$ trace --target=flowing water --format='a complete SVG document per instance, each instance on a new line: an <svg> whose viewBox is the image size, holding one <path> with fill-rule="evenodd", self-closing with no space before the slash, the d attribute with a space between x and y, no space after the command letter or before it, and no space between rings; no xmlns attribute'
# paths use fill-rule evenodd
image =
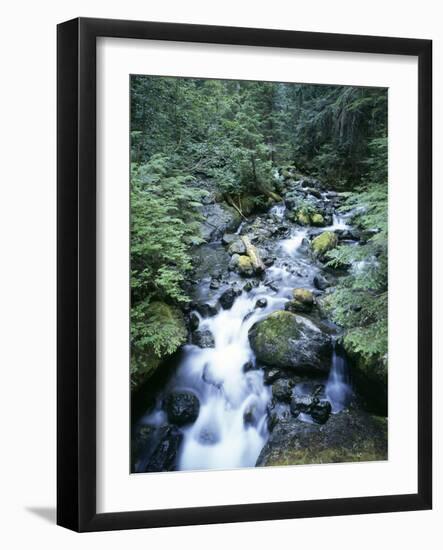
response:
<svg viewBox="0 0 443 550"><path fill-rule="evenodd" d="M332 358L332 363L326 387L326 398L330 401L332 408L332 412L335 413L342 411L349 403L353 394L350 383L349 376L349 372L346 358L342 352L338 351L335 345Z"/></svg>
<svg viewBox="0 0 443 550"><path fill-rule="evenodd" d="M192 391L200 400L200 411L195 423L183 429L184 438L178 459L178 470L232 468L254 466L260 452L268 438L267 417L267 406L271 398L271 387L264 384L264 372L255 368L255 358L248 339L248 332L255 323L276 310L283 309L294 287L312 288L313 275L318 271L302 246L308 229L295 228L288 237L277 242L275 248L277 260L266 272L266 279L248 293L244 291L238 296L230 309L220 311L213 317L203 319L196 311L200 321L199 330L209 330L214 337L215 348L203 348L192 345L184 345L182 362L159 398L157 407L142 420L149 424L159 426L166 421L166 415L162 410L162 397L170 391ZM333 412L338 412L346 406L350 396L347 368L344 357L334 350L330 374L326 386L326 396L331 402ZM284 204L272 207L270 213L281 220L284 215ZM347 228L346 224L335 216L332 228ZM266 307L257 307L258 298L266 298ZM213 296L214 303L226 287Z"/></svg>

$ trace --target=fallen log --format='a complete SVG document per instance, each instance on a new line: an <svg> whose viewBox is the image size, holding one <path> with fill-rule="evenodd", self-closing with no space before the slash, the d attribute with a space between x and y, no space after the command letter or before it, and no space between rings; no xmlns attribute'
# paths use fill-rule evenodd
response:
<svg viewBox="0 0 443 550"><path fill-rule="evenodd" d="M245 246L247 255L250 259L253 267L256 272L259 273L263 272L266 268L260 256L256 247L251 244L249 237L245 236L241 236L242 241Z"/></svg>

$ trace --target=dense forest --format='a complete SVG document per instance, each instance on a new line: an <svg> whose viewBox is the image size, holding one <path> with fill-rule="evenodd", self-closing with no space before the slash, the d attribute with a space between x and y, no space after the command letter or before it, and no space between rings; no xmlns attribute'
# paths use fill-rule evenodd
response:
<svg viewBox="0 0 443 550"><path fill-rule="evenodd" d="M250 225L247 233L260 252L261 239L253 230L275 206L284 205L283 230L292 231L291 226L315 228L303 238L311 241L309 253L334 281L332 289L319 291L315 299L320 312L340 329L340 345L355 368L356 380L362 374L372 408L386 415L386 386L382 391L377 384L381 377L386 385L387 361L387 94L386 89L343 86L132 76L131 84L131 382L134 393L154 376L159 367L188 341L190 312L195 305L196 294L192 284L198 264L202 262L198 252L207 244L215 241L230 245L229 234L241 234L241 224ZM319 253L314 242L318 228L332 227L331 203L336 209L333 216L342 215L353 230L324 231L322 239L330 239ZM256 268L253 276L263 280L263 274ZM251 275L239 268L236 272L246 278ZM218 289L219 282L211 280L211 288Z"/></svg>

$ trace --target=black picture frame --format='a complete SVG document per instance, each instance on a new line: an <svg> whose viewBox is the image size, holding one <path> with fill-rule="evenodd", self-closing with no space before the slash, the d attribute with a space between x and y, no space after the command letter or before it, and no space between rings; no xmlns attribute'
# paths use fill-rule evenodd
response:
<svg viewBox="0 0 443 550"><path fill-rule="evenodd" d="M57 175L58 185L57 302L57 354L57 524L78 532L279 519L431 509L432 505L432 211L432 44L430 40L334 34L151 22L80 18L58 24ZM418 358L418 490L416 494L234 505L112 513L96 512L96 156L96 41L97 37L106 37L305 49L331 51L406 55L418 57Z"/></svg>

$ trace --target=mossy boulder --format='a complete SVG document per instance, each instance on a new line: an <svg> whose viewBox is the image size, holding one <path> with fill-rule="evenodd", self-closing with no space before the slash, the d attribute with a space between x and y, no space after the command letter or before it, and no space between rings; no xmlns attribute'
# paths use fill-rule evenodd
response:
<svg viewBox="0 0 443 550"><path fill-rule="evenodd" d="M322 214L318 213L316 213L311 216L311 221L312 225L316 226L320 226L320 227L325 225L325 220Z"/></svg>
<svg viewBox="0 0 443 550"><path fill-rule="evenodd" d="M334 232L330 231L325 231L313 239L311 243L311 247L315 257L317 257L320 259L324 259L328 251L329 251L337 247L338 243L338 237Z"/></svg>
<svg viewBox="0 0 443 550"><path fill-rule="evenodd" d="M231 258L229 265L230 269L235 271L244 277L252 277L255 273L255 271L251 259L246 255L242 255L235 253Z"/></svg>
<svg viewBox="0 0 443 550"><path fill-rule="evenodd" d="M312 309L314 305L314 296L311 290L303 288L297 288L293 290L293 300L292 300L286 304L285 309L291 312L296 313L309 313Z"/></svg>
<svg viewBox="0 0 443 550"><path fill-rule="evenodd" d="M187 341L188 336L188 332L183 314L178 308L159 301L149 303L144 313L147 322L154 322L164 330L173 335L176 343L175 349L166 354L160 354L156 353L151 344L145 345L137 343L132 346L131 355L131 383L134 390L154 375L160 367L163 360L173 353L183 344Z"/></svg>
<svg viewBox="0 0 443 550"><path fill-rule="evenodd" d="M323 424L314 423L310 424L291 417L278 421L273 429L268 441L262 450L257 461L256 466L276 466L306 464L320 464L365 461L379 461L388 459L387 445L387 423L386 418L372 416L358 409L354 409L333 415Z"/></svg>
<svg viewBox="0 0 443 550"><path fill-rule="evenodd" d="M249 331L249 341L258 361L266 365L292 370L296 372L308 372L325 373L329 372L332 351L331 338L320 330L312 321L288 311L277 311L257 323Z"/></svg>
<svg viewBox="0 0 443 550"><path fill-rule="evenodd" d="M303 210L299 210L296 214L296 220L299 224L304 225L309 225L310 223L310 218L309 213L308 213Z"/></svg>
<svg viewBox="0 0 443 550"><path fill-rule="evenodd" d="M293 290L293 296L294 300L295 300L302 303L307 304L312 306L314 303L314 298L313 293L311 290L303 288L297 288Z"/></svg>

